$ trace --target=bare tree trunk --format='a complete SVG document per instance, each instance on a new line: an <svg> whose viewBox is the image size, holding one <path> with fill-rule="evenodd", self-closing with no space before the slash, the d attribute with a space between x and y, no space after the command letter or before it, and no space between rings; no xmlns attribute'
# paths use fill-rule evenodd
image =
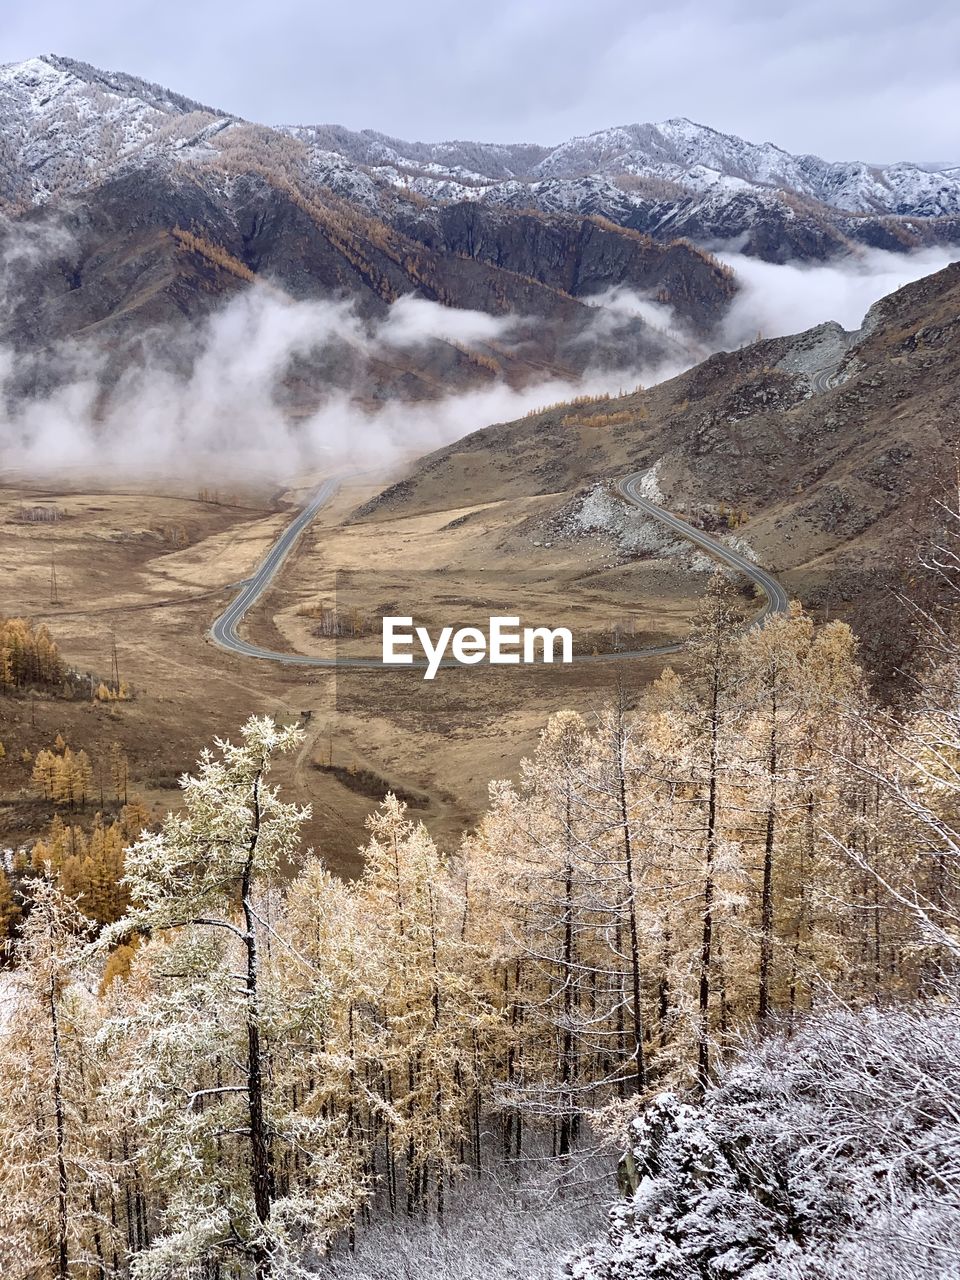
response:
<svg viewBox="0 0 960 1280"><path fill-rule="evenodd" d="M246 952L247 1043L247 1088L252 1189L256 1216L265 1229L269 1223L274 1195L274 1180L270 1146L267 1134L264 1104L264 1069L258 997L259 962L255 918L252 899L253 864L260 827L260 794L261 776L258 772L253 785L253 828L241 885L241 902L244 920L244 941ZM257 1242L252 1251L256 1280L268 1280L272 1269L269 1249Z"/></svg>
<svg viewBox="0 0 960 1280"><path fill-rule="evenodd" d="M777 691L774 676L771 691L771 722L768 755L768 769L770 790L766 818L766 828L762 879L758 1006L758 1018L761 1028L765 1023L769 1012L770 996L770 977L773 947L773 868L776 827L778 749L777 730Z"/></svg>
<svg viewBox="0 0 960 1280"><path fill-rule="evenodd" d="M391 1123L388 1119L384 1127L385 1157L387 1176L388 1198L391 1216L395 1216L397 1211L397 1171L396 1158L393 1145ZM384 1078L384 1096L388 1106L392 1107L393 1096L391 1074L386 1072Z"/></svg>
<svg viewBox="0 0 960 1280"><path fill-rule="evenodd" d="M566 800L566 858L564 878L564 925L562 970L563 992L563 1024L561 1042L561 1113L557 1154L564 1157L570 1153L572 1132L572 1087L575 1074L574 1063L574 1039L572 1026L573 1004L573 867L570 829L571 817L571 800L568 786Z"/></svg>
<svg viewBox="0 0 960 1280"><path fill-rule="evenodd" d="M664 941L661 956L661 971L657 988L657 1012L660 1049L666 1048L669 1039L668 1032L669 1003L670 999L670 986L668 974L671 955L670 949L671 943L671 934L668 927L664 931Z"/></svg>
<svg viewBox="0 0 960 1280"><path fill-rule="evenodd" d="M444 1097L442 1080L438 1071L434 1068L434 1098L438 1152L436 1172L436 1209L438 1222L442 1222L444 1213L444 1174L442 1154L445 1141L443 1114ZM441 996L437 952L437 929L432 885L428 883L427 888L429 912L432 982L431 1004L433 1028L438 1040L441 1020Z"/></svg>
<svg viewBox="0 0 960 1280"><path fill-rule="evenodd" d="M634 1090L640 1094L646 1086L646 1067L643 1037L642 981L638 926L633 842L630 828L626 784L625 738L622 700L617 709L617 725L615 742L619 812L627 886L628 925L630 950L630 971L632 1002L632 1017L631 1021L634 1070Z"/></svg>
<svg viewBox="0 0 960 1280"><path fill-rule="evenodd" d="M713 914L715 889L714 876L717 818L720 671L718 664L714 669L711 689L709 777L707 819L705 837L705 861L703 907L703 919L698 998L698 1045L697 1084L700 1091L705 1091L709 1081L710 1059L710 1033L709 1014L714 926Z"/></svg>
<svg viewBox="0 0 960 1280"><path fill-rule="evenodd" d="M58 1280L67 1280L69 1267L68 1250L68 1186L65 1149L65 1112L63 1094L62 1058L55 974L51 971L48 996L53 1058L53 1076L52 1085L54 1105L56 1144L57 1186L56 1233L56 1273Z"/></svg>
<svg viewBox="0 0 960 1280"><path fill-rule="evenodd" d="M482 1172L482 1141L481 1118L481 1053L476 1028L472 1035L474 1059L474 1069L472 1118L473 1126L473 1152L475 1173L479 1176Z"/></svg>

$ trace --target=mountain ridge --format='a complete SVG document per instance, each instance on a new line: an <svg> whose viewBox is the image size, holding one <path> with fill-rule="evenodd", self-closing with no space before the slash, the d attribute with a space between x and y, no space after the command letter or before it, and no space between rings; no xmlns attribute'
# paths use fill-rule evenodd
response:
<svg viewBox="0 0 960 1280"><path fill-rule="evenodd" d="M616 126L573 137L551 147L538 144L488 144L464 139L436 143L408 142L370 129L354 133L339 126L280 126L294 137L324 139L349 158L372 167L395 166L412 168L425 162L437 168L439 177L468 182L580 178L587 176L629 176L677 182L699 192L725 179L774 189L785 188L850 213L918 213L918 202L927 206L925 216L960 213L960 176L907 161L881 166L861 161L827 161L811 153L793 154L771 142L755 143L681 116L659 122ZM531 162L506 169L503 158L527 155ZM490 157L486 168L469 168L483 163Z"/></svg>
<svg viewBox="0 0 960 1280"><path fill-rule="evenodd" d="M664 242L685 237L709 248L728 247L772 261L823 260L865 245L900 251L930 244L960 243L960 166L938 168L902 161L884 167L860 161L826 161L811 154L795 155L772 143L755 143L679 116L656 124L621 125L568 139L552 147L536 143L408 142L374 130L351 131L340 125L263 126L123 72L105 72L72 58L47 55L0 67L0 200L14 210L55 200L136 167L216 166L250 134L272 146L298 149L299 162L315 188L329 190L387 224L411 227L410 202L430 213L452 204L474 203L508 211L526 210L577 217L596 215Z"/></svg>

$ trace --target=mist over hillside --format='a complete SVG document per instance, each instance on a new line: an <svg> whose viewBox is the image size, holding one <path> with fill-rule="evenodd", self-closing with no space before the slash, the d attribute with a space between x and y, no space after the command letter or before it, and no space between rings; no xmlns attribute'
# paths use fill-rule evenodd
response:
<svg viewBox="0 0 960 1280"><path fill-rule="evenodd" d="M282 482L318 466L390 466L495 422L510 421L542 406L582 396L617 395L672 378L711 354L756 338L791 333L825 316L855 329L869 306L894 285L934 271L951 257L950 250L928 250L907 256L872 251L830 266L773 265L732 257L736 292L711 333L696 332L670 304L623 285L581 300L574 318L554 320L552 333L535 313L511 310L497 313L446 306L411 292L371 312L352 296L297 298L266 276L237 281L211 308L188 320L165 315L131 325L128 314L30 345L9 319L7 345L0 347L0 440L5 468L41 475L93 472L104 464L115 476L189 475L198 464L216 481L256 476ZM62 225L8 223L0 226L2 297L10 318L29 310L38 278L50 281L76 253L75 241ZM48 313L62 320L61 295L48 294ZM192 258L199 255L175 241L173 254Z"/></svg>
<svg viewBox="0 0 960 1280"><path fill-rule="evenodd" d="M4 185L0 191L0 359L4 407L0 434L8 467L84 467L100 458L119 473L189 470L197 458L225 474L263 473L282 479L320 463L386 461L435 447L490 422L515 418L543 403L654 384L723 349L832 320L854 329L877 297L953 259L960 195L956 174L914 166L835 165L743 141L683 120L611 130L554 147L419 144L327 126L277 130L254 125L153 84L61 57L42 57L0 69Z"/></svg>

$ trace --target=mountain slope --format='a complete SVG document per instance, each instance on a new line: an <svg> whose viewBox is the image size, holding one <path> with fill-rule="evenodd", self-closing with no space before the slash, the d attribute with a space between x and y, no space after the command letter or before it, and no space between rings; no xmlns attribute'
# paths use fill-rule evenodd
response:
<svg viewBox="0 0 960 1280"><path fill-rule="evenodd" d="M729 271L692 243L736 240L740 248L766 258L820 259L849 249L855 240L895 249L960 235L956 171L931 172L918 166L839 166L749 143L682 120L606 131L560 145L408 144L373 133L354 134L333 126L283 131L265 128L131 76L48 55L0 69L0 273L6 306L0 322L0 343L20 354L8 383L13 392L36 394L90 371L108 388L129 364L161 358L185 369L195 329L226 302L258 282L280 300L351 300L362 323L374 324L396 300L413 295L448 307L526 320L522 336L472 348L435 334L417 347L358 357L347 339L300 362L290 394L294 408L307 412L330 386L348 387L371 400L432 397L500 379L515 385L551 377L578 378L588 369L622 370L688 360L690 347L636 315L596 338L596 297L621 286L668 306L693 341L713 342L737 286ZM916 214L851 213L816 202L828 195L846 208L898 209L911 202Z"/></svg>
<svg viewBox="0 0 960 1280"><path fill-rule="evenodd" d="M575 508L588 488L644 468L667 506L715 528L719 510L742 510L749 518L736 531L761 562L828 600L862 592L861 569L889 565L903 552L905 530L923 519L926 505L960 438L960 263L881 299L871 310L862 329L850 334L834 324L713 356L681 376L642 393L584 405L560 406L473 434L425 458L407 476L356 515L365 520L526 499L531 495L549 495L560 525L552 537L564 538L563 514ZM530 529L531 557L534 538L543 537L542 529Z"/></svg>
<svg viewBox="0 0 960 1280"><path fill-rule="evenodd" d="M528 211L579 217L597 215L665 243L683 236L708 245L734 242L741 251L772 260L823 259L863 244L901 250L929 243L960 243L960 167L902 163L880 166L859 162L828 162L811 155L793 155L769 143L756 144L683 119L607 129L553 146L464 142L411 143L368 130L358 133L333 125L265 129L132 76L106 72L67 58L47 56L0 68L0 203L15 208L58 200L138 168L158 169L220 167L264 150L296 162L314 194L327 189L385 223L409 230L412 200L434 215L451 203L475 203L505 212Z"/></svg>
<svg viewBox="0 0 960 1280"><path fill-rule="evenodd" d="M409 294L451 307L522 320L516 338L466 349L451 336L377 353L372 371L367 366L369 351L357 352L347 339L300 365L296 401L306 411L333 385L373 399L431 397L501 378L515 385L549 376L579 377L588 366L628 367L659 360L686 362L685 349L638 318L625 322L599 347L589 338L598 312L574 295L587 278L597 288L624 283L660 292L696 328L706 330L719 319L735 288L729 272L689 246L660 246L631 232L574 219L543 223L559 262L554 270L416 240L333 197L317 198L305 184L278 171L242 165L231 175L219 169L132 169L88 191L0 222L0 256L4 261L5 314L0 319L0 343L20 354L15 391L35 395L76 376L75 340L100 369L106 386L115 382L129 362L163 359L184 367L195 326L258 281L277 302L351 299L362 325L384 319L391 303ZM560 269L574 260L580 265L577 279Z"/></svg>
<svg viewBox="0 0 960 1280"><path fill-rule="evenodd" d="M235 119L180 95L125 74L103 72L84 63L51 55L0 68L0 199L10 204L41 203L63 193L94 185L132 162L149 163L177 154L210 150L210 140Z"/></svg>

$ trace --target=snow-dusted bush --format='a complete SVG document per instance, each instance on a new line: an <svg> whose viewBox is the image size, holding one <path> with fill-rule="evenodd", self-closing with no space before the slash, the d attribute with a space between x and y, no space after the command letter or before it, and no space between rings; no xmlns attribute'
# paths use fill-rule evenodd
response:
<svg viewBox="0 0 960 1280"><path fill-rule="evenodd" d="M661 1095L632 1126L632 1143L622 1171L635 1190L611 1210L607 1238L572 1257L566 1272L579 1280L691 1280L737 1276L759 1280L926 1280L960 1274L960 1006L953 1004L861 1013L833 1012L810 1018L792 1038L781 1036L749 1050L695 1106L671 1094Z"/></svg>
<svg viewBox="0 0 960 1280"><path fill-rule="evenodd" d="M347 1252L343 1239L320 1272L326 1280L445 1280L551 1280L561 1274L560 1259L598 1230L603 1221L591 1167L585 1179L581 1168L572 1179L580 1185L557 1187L556 1173L544 1168L539 1178L535 1167L526 1168L517 1182L501 1167L502 1181L491 1177L463 1182L454 1190L442 1223L434 1217L376 1214L372 1223L357 1232L354 1252Z"/></svg>

